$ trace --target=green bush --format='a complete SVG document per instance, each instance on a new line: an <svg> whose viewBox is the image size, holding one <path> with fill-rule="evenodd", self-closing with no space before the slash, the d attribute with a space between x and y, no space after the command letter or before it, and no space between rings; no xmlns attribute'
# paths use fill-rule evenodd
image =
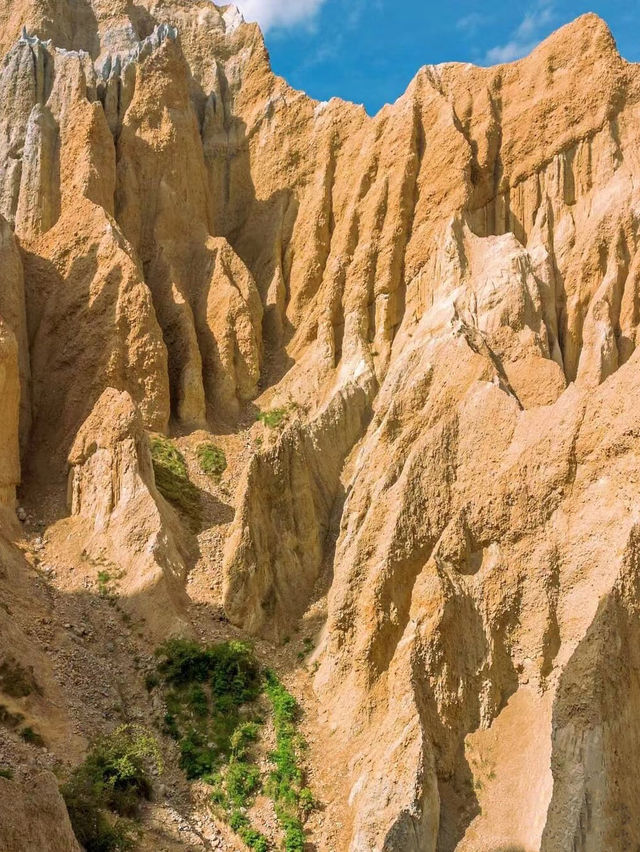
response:
<svg viewBox="0 0 640 852"><path fill-rule="evenodd" d="M158 671L167 683L177 686L208 682L214 697L223 703L229 701L237 706L255 700L260 692L260 672L250 644L235 641L209 646L202 646L195 642L184 639L169 639L155 652L159 658Z"/></svg>
<svg viewBox="0 0 640 852"><path fill-rule="evenodd" d="M80 844L89 852L114 852L131 848L133 841L133 829L128 820L138 818L141 801L150 797L152 787L149 772L151 764L161 770L161 762L156 741L145 729L134 726L122 726L110 735L100 738L94 742L84 762L76 768L62 790L73 829Z"/></svg>
<svg viewBox="0 0 640 852"><path fill-rule="evenodd" d="M190 708L194 715L200 718L205 718L209 712L209 704L207 696L202 687L198 684L192 684L189 688L187 694L187 700Z"/></svg>
<svg viewBox="0 0 640 852"><path fill-rule="evenodd" d="M235 810L230 815L229 823L232 829L238 834L248 847L256 852L268 852L269 846L267 839L259 832L252 828L248 818L241 811Z"/></svg>
<svg viewBox="0 0 640 852"><path fill-rule="evenodd" d="M9 767L5 766L0 766L0 777L8 780L12 780L14 776L13 770Z"/></svg>
<svg viewBox="0 0 640 852"><path fill-rule="evenodd" d="M230 802L239 807L245 807L249 805L261 786L260 772L258 766L241 761L233 761L229 765L225 778L226 791Z"/></svg>
<svg viewBox="0 0 640 852"><path fill-rule="evenodd" d="M201 505L198 491L189 478L187 466L184 457L172 441L162 436L152 436L151 441L151 452L156 486L163 497L184 513L195 526L199 525L201 518Z"/></svg>
<svg viewBox="0 0 640 852"><path fill-rule="evenodd" d="M303 822L314 806L313 796L304 783L301 757L305 744L298 731L299 705L272 671L262 673L250 645L234 641L207 646L185 639L170 639L157 649L157 672L164 682L166 707L165 728L179 742L181 767L189 779L201 778L212 785L211 801L249 848L261 852L269 849L268 840L253 828L246 813L262 786L261 772L252 755L252 746L260 735L259 719L254 705L263 688L271 704L276 737L275 749L269 756L272 767L267 780L266 790L273 800L277 818L283 832L285 852L302 852L305 841ZM306 649L312 644L310 639L304 642Z"/></svg>
<svg viewBox="0 0 640 852"><path fill-rule="evenodd" d="M247 754L249 745L257 741L259 734L259 725L255 722L248 722L238 726L233 733L230 741L232 758L239 761L244 760Z"/></svg>
<svg viewBox="0 0 640 852"><path fill-rule="evenodd" d="M206 736L192 727L180 740L180 765L189 780L197 779L212 774L218 762L218 751L209 745Z"/></svg>
<svg viewBox="0 0 640 852"><path fill-rule="evenodd" d="M227 460L224 451L219 447L212 443L205 443L197 447L196 453L202 472L213 477L219 477L223 474L227 467Z"/></svg>
<svg viewBox="0 0 640 852"><path fill-rule="evenodd" d="M279 428L287 417L287 411L283 408L279 408L266 411L260 411L255 418L269 428Z"/></svg>
<svg viewBox="0 0 640 852"><path fill-rule="evenodd" d="M239 724L239 711L241 706L253 702L260 692L260 671L250 645L238 642L229 642L205 647L188 639L169 639L155 651L158 658L157 673L170 688L165 695L167 712L165 716L165 731L179 742L181 753L181 767L190 779L201 778L210 775L230 757L236 741L232 739ZM250 737L252 728L242 729L244 741Z"/></svg>

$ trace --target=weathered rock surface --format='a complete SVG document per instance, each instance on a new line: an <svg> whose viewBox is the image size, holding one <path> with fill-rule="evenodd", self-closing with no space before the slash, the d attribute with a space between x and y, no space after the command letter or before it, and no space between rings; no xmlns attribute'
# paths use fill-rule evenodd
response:
<svg viewBox="0 0 640 852"><path fill-rule="evenodd" d="M291 622L304 613L320 571L327 542L330 519L336 502L340 503L341 473L346 457L365 430L369 402L365 390L357 385L347 385L309 425L296 421L285 430L273 447L256 453L249 464L240 486L240 502L226 546L224 604L226 613L231 620L251 632L282 638L290 628Z"/></svg>
<svg viewBox="0 0 640 852"><path fill-rule="evenodd" d="M135 608L142 611L151 632L161 635L170 630L172 614L179 613L185 602L183 588L185 567L180 553L178 523L156 489L148 437L144 429L141 415L129 394L107 388L82 426L71 449L68 498L71 514L86 520L89 534L84 546L88 559L93 554L119 567L119 586Z"/></svg>
<svg viewBox="0 0 640 852"><path fill-rule="evenodd" d="M54 2L0 3L0 304L0 503L12 506L22 460L24 486L35 502L69 474L70 517L60 519L51 541L66 541L73 595L101 559L120 567L123 604L143 617L151 640L187 626L185 533L154 487L146 429L188 436L196 427L239 439L246 450L231 458L230 479L236 487L235 520L217 525L222 542L210 567L228 619L242 631L277 641L298 623L325 577L330 586L314 684L323 733L309 758L335 771L337 793L327 805L333 849L394 852L518 849L546 852L622 852L639 846L638 631L639 380L640 70L620 57L605 23L589 14L556 33L520 62L486 69L452 63L421 68L405 94L374 117L343 101L315 102L272 74L260 32L233 9L202 0ZM254 400L262 410L284 406L296 416L264 446L253 445ZM206 561L210 530L202 531L198 558Z"/></svg>
<svg viewBox="0 0 640 852"><path fill-rule="evenodd" d="M52 773L45 772L30 780L28 789L16 782L0 777L0 847L8 852L29 849L37 849L43 852L80 852L81 848L75 839L63 800L58 790L57 782Z"/></svg>

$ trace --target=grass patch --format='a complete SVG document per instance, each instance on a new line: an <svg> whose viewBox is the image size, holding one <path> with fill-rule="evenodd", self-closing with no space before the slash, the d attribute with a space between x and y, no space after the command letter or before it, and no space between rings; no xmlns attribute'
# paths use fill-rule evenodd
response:
<svg viewBox="0 0 640 852"><path fill-rule="evenodd" d="M287 418L287 410L283 408L277 408L271 410L258 412L255 418L265 426L272 429L279 428Z"/></svg>
<svg viewBox="0 0 640 852"><path fill-rule="evenodd" d="M152 436L151 441L151 452L156 486L163 497L183 513L194 527L200 526L201 518L201 507L199 494L197 489L189 479L185 458L172 441L162 436Z"/></svg>
<svg viewBox="0 0 640 852"><path fill-rule="evenodd" d="M76 768L61 790L76 837L87 852L114 852L131 849L135 838L135 820L139 817L140 802L150 798L152 788L150 767L162 768L156 741L144 728L133 726L122 726L113 733L94 742L83 764Z"/></svg>
<svg viewBox="0 0 640 852"><path fill-rule="evenodd" d="M197 447L196 453L202 472L214 478L219 478L227 468L227 460L224 451L219 447L212 443L205 443Z"/></svg>
<svg viewBox="0 0 640 852"><path fill-rule="evenodd" d="M14 776L14 772L10 767L4 766L0 766L0 777L8 780L12 780Z"/></svg>
<svg viewBox="0 0 640 852"><path fill-rule="evenodd" d="M229 821L230 826L240 837L248 847L255 852L268 852L270 847L267 838L258 831L253 828L247 816L238 810L232 812Z"/></svg>
<svg viewBox="0 0 640 852"><path fill-rule="evenodd" d="M155 652L158 658L157 673L164 682L166 690L165 699L167 711L164 722L166 733L178 741L180 750L180 764L189 779L201 778L211 775L230 760L234 747L234 734L243 721L241 713L251 713L253 704L261 691L260 671L250 646L240 642L230 642L207 646L185 639L170 639Z"/></svg>
<svg viewBox="0 0 640 852"><path fill-rule="evenodd" d="M303 739L297 732L297 723L299 716L299 707L294 697L287 691L273 671L267 671L265 677L265 691L272 705L276 740L276 748L269 757L273 767L268 779L267 790L274 802L276 815L284 833L284 849L288 852L303 852L305 843L303 821L313 807L313 797L310 790L304 784L304 774L301 767L301 756L306 746Z"/></svg>
<svg viewBox="0 0 640 852"><path fill-rule="evenodd" d="M109 572L105 570L100 570L97 575L98 589L99 597L108 598L113 597L113 590L110 584L113 582L113 578Z"/></svg>
<svg viewBox="0 0 640 852"><path fill-rule="evenodd" d="M0 689L6 694L15 698L20 698L25 697L35 692L40 693L40 689L35 678L32 666L28 668L22 666L14 657L8 657L0 663Z"/></svg>

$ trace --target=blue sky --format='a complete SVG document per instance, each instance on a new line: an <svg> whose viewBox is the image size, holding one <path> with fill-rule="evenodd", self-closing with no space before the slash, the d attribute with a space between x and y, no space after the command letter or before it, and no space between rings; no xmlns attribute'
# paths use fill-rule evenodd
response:
<svg viewBox="0 0 640 852"><path fill-rule="evenodd" d="M511 0L507 3L489 3L472 0L438 3L425 0L251 0L235 0L248 20L258 20L263 27L275 72L285 77L290 84L321 100L326 100L335 95L364 105L372 115L386 102L392 102L400 96L421 65L446 61L468 61L482 65L511 60L526 54L542 39L559 26L588 11L596 12L608 22L623 56L632 61L640 61L640 0L609 0L605 2L562 2L558 0Z"/></svg>

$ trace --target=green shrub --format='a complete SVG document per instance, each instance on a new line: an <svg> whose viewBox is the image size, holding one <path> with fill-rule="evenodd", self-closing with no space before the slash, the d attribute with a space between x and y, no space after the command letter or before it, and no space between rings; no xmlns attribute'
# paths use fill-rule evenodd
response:
<svg viewBox="0 0 640 852"><path fill-rule="evenodd" d="M206 443L198 446L196 453L202 472L210 476L218 478L223 474L227 467L227 460L224 451L219 447L212 443Z"/></svg>
<svg viewBox="0 0 640 852"><path fill-rule="evenodd" d="M14 776L13 770L9 767L5 766L0 766L0 777L8 780L12 780Z"/></svg>
<svg viewBox="0 0 640 852"><path fill-rule="evenodd" d="M298 799L300 808L302 813L305 818L315 809L316 803L312 791L307 787L303 787L300 791Z"/></svg>
<svg viewBox="0 0 640 852"><path fill-rule="evenodd" d="M269 846L267 839L259 832L252 828L248 818L241 811L236 810L231 813L229 823L232 829L238 834L248 847L256 852L268 852Z"/></svg>
<svg viewBox="0 0 640 852"><path fill-rule="evenodd" d="M82 765L76 768L62 790L73 829L80 844L89 852L114 852L131 848L133 843L133 827L128 820L138 818L140 802L150 797L152 787L149 772L151 764L161 770L161 762L156 741L145 729L134 726L122 726L113 733L95 741Z"/></svg>
<svg viewBox="0 0 640 852"><path fill-rule="evenodd" d="M272 671L262 673L250 645L233 641L207 646L185 639L170 639L157 649L157 672L164 682L166 707L165 728L179 742L181 767L189 779L202 778L212 785L211 801L249 848L261 852L269 849L267 838L252 827L245 810L250 807L262 786L261 772L251 753L260 731L257 714L253 706L263 687L271 704L277 744L269 757L272 767L267 780L266 790L273 800L277 818L283 832L285 852L302 852L305 841L303 821L314 807L312 792L305 786L301 758L305 744L297 729L300 712L298 704ZM303 642L306 649L313 645L308 638Z"/></svg>
<svg viewBox="0 0 640 852"><path fill-rule="evenodd" d="M260 411L255 418L269 428L279 428L287 417L287 411L283 408L279 408L266 411Z"/></svg>
<svg viewBox="0 0 640 852"><path fill-rule="evenodd" d="M218 751L208 744L206 736L192 727L180 740L180 765L189 780L201 778L212 773L217 765L218 761Z"/></svg>
<svg viewBox="0 0 640 852"><path fill-rule="evenodd" d="M180 739L180 733L175 716L171 713L167 712L164 717L164 732L176 741Z"/></svg>
<svg viewBox="0 0 640 852"><path fill-rule="evenodd" d="M199 684L192 684L189 688L187 694L187 700L190 708L194 715L200 718L205 718L209 712L209 703L205 692Z"/></svg>
<svg viewBox="0 0 640 852"><path fill-rule="evenodd" d="M156 486L163 497L184 513L194 526L199 525L201 518L201 505L198 491L189 478L187 466L183 455L175 446L172 441L162 436L152 436L151 441L151 452Z"/></svg>
<svg viewBox="0 0 640 852"><path fill-rule="evenodd" d="M45 743L41 735L30 726L26 726L20 731L20 735L24 741L38 747L44 747Z"/></svg>
<svg viewBox="0 0 640 852"><path fill-rule="evenodd" d="M246 757L249 745L257 741L259 734L259 725L255 722L248 722L238 726L233 733L230 740L231 750L231 755L233 759L240 761Z"/></svg>
<svg viewBox="0 0 640 852"><path fill-rule="evenodd" d="M245 643L233 641L207 646L185 639L169 639L157 649L157 671L166 686L165 700L166 704L165 730L178 740L180 752L180 765L189 779L201 778L212 785L211 799L250 849L264 852L269 848L266 838L252 828L249 820L239 809L250 805L261 786L261 771L250 758L250 746L258 739L259 731L254 705L262 689L261 671L251 646Z"/></svg>
<svg viewBox="0 0 640 852"><path fill-rule="evenodd" d="M239 711L241 706L253 702L260 692L260 671L250 646L238 641L203 647L192 640L170 639L157 649L158 673L171 688L165 695L167 714L165 718L165 730L180 743L182 768L190 778L199 778L210 774L230 757L233 747L232 738L239 725ZM245 741L251 736L251 727L242 732Z"/></svg>
<svg viewBox="0 0 640 852"><path fill-rule="evenodd" d="M158 671L167 683L177 686L182 686L193 683L209 683L213 696L220 702L230 701L237 706L255 700L260 692L260 672L250 644L235 641L209 646L202 646L195 642L184 639L169 639L155 652L159 658Z"/></svg>
<svg viewBox="0 0 640 852"><path fill-rule="evenodd" d="M260 772L257 766L241 761L233 761L229 765L225 778L226 791L230 802L239 807L245 807L249 805L261 786Z"/></svg>

